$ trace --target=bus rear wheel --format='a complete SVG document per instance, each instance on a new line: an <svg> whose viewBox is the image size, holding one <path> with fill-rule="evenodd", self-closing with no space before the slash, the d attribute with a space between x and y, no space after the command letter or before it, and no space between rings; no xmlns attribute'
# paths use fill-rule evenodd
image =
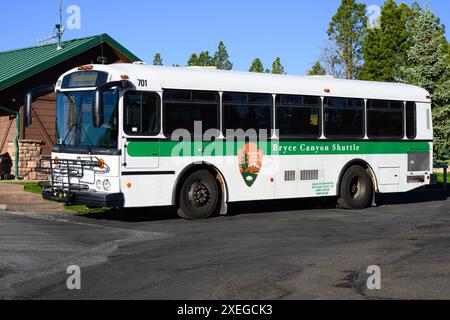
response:
<svg viewBox="0 0 450 320"><path fill-rule="evenodd" d="M216 180L210 172L206 170L200 170L192 173L182 184L179 195L179 202L178 215L182 218L192 220L205 219L211 216L217 209L219 201L219 188Z"/></svg>
<svg viewBox="0 0 450 320"><path fill-rule="evenodd" d="M338 201L339 208L353 210L358 209L362 209L368 207L373 195L373 186L372 181L366 170L360 166L351 166L345 173L343 177L341 182L340 193L340 197Z"/></svg>

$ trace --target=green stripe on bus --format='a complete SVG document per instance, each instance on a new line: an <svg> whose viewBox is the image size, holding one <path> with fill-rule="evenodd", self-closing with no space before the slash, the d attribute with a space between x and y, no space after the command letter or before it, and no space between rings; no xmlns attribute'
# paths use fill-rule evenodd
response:
<svg viewBox="0 0 450 320"><path fill-rule="evenodd" d="M361 154L405 154L409 152L430 152L430 143L421 141L393 142L385 142L363 141L351 142L347 141L339 142L322 141L310 142L303 142L282 141L278 142L258 142L258 149L262 149L265 155L349 155L353 154L357 155ZM246 143L242 142L164 142L130 142L127 147L127 152L129 156L136 157L152 157L156 156L163 157L196 156L236 156L238 152Z"/></svg>

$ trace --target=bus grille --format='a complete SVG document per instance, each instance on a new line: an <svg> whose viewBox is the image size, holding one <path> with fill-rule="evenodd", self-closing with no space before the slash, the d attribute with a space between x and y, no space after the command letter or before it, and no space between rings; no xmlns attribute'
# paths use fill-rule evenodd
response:
<svg viewBox="0 0 450 320"><path fill-rule="evenodd" d="M300 179L303 181L318 180L318 170L302 170L301 172Z"/></svg>
<svg viewBox="0 0 450 320"><path fill-rule="evenodd" d="M295 181L296 177L296 173L293 169L292 171L285 171L285 181Z"/></svg>

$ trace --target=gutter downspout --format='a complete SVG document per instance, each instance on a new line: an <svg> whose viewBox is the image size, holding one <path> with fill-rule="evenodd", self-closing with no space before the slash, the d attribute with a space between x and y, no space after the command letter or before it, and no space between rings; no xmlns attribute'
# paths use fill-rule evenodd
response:
<svg viewBox="0 0 450 320"><path fill-rule="evenodd" d="M21 125L20 118L20 112L14 111L8 108L1 106L0 105L0 109L1 109L12 114L15 114L16 118L16 134L14 139L15 153L15 180L19 180L19 170L18 166L19 160L19 148L20 128L20 123Z"/></svg>

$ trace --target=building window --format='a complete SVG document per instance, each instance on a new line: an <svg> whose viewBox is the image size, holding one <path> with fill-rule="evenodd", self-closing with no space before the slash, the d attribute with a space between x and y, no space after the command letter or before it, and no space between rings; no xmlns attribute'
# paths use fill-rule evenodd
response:
<svg viewBox="0 0 450 320"><path fill-rule="evenodd" d="M364 135L364 100L360 99L340 98L330 98L326 97L324 100L324 129L326 137L351 138L362 138Z"/></svg>
<svg viewBox="0 0 450 320"><path fill-rule="evenodd" d="M193 136L195 129L195 122L201 122L202 126L201 135L211 129L216 130L215 136L219 134L219 94L216 92L192 91L182 90L165 90L163 95L164 109L164 132L167 136L171 136L176 129L185 129Z"/></svg>
<svg viewBox="0 0 450 320"><path fill-rule="evenodd" d="M368 134L369 138L381 138L402 139L404 135L403 130L404 125L403 118L404 103L400 101L374 100L368 100Z"/></svg>
<svg viewBox="0 0 450 320"><path fill-rule="evenodd" d="M277 126L280 138L287 137L304 137L309 138L316 137L320 137L321 132L320 125L320 121L321 97L289 95L278 95L276 98L276 104Z"/></svg>
<svg viewBox="0 0 450 320"><path fill-rule="evenodd" d="M159 134L160 129L159 126L159 120L160 98L158 94L149 92L141 92L129 91L125 94L124 101L124 132L129 135L144 136L153 136Z"/></svg>
<svg viewBox="0 0 450 320"><path fill-rule="evenodd" d="M271 134L272 124L273 96L270 94L238 93L231 93L227 92L223 94L223 106L224 126L225 130L233 130L235 131L241 129L245 132L249 130L255 130L256 134L259 135L261 130L265 130L269 139Z"/></svg>
<svg viewBox="0 0 450 320"><path fill-rule="evenodd" d="M413 102L407 102L406 105L406 135L408 139L415 139L416 135L416 104Z"/></svg>

